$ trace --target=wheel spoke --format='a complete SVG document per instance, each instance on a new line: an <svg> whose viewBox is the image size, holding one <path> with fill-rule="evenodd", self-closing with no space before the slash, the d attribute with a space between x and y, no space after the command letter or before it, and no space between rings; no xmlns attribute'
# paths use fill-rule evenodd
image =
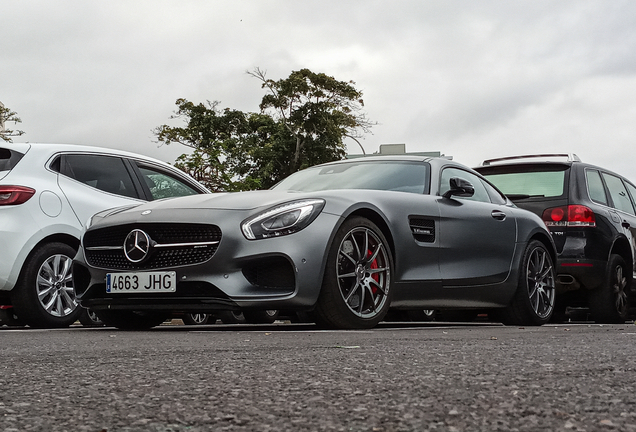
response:
<svg viewBox="0 0 636 432"><path fill-rule="evenodd" d="M386 295L386 292L382 285L378 282L377 283L374 279L370 279L370 283L374 285L382 295Z"/></svg>
<svg viewBox="0 0 636 432"><path fill-rule="evenodd" d="M46 297L50 295L54 288L52 282L47 279L42 278L38 276L37 284L38 290L38 297L42 300Z"/></svg>
<svg viewBox="0 0 636 432"><path fill-rule="evenodd" d="M349 303L350 300L353 295L357 291L360 286L360 284L356 281L355 285L351 288L348 294L344 297L345 301L345 302Z"/></svg>
<svg viewBox="0 0 636 432"><path fill-rule="evenodd" d="M364 310L365 292L366 291L364 287L362 286L360 286L360 300L359 305L358 312L360 315L362 314Z"/></svg>
<svg viewBox="0 0 636 432"><path fill-rule="evenodd" d="M40 296L41 301L44 308L46 310L50 313L53 312L55 306L58 301L58 295L55 291L48 297L48 301L42 296Z"/></svg>
<svg viewBox="0 0 636 432"><path fill-rule="evenodd" d="M381 245L377 245L374 252L373 252L371 256L367 258L367 262L369 262L371 263L375 261L381 251Z"/></svg>
<svg viewBox="0 0 636 432"><path fill-rule="evenodd" d="M360 261L365 261L369 250L369 230L365 228L364 233L364 246L362 250L362 254L360 256Z"/></svg>
<svg viewBox="0 0 636 432"><path fill-rule="evenodd" d="M346 257L354 266L357 264L357 261L351 256L345 252L341 250L339 251L339 255Z"/></svg>
<svg viewBox="0 0 636 432"><path fill-rule="evenodd" d="M376 310L376 298L375 298L371 288L370 286L367 286L365 290L366 291L368 292L370 301L370 308L372 312L375 312Z"/></svg>
<svg viewBox="0 0 636 432"><path fill-rule="evenodd" d="M338 279L339 278L356 277L356 273L354 272L349 272L351 273L341 274L337 274Z"/></svg>
<svg viewBox="0 0 636 432"><path fill-rule="evenodd" d="M75 306L77 306L77 301L74 296L73 289L69 287L65 288L61 291L60 296L65 302L68 306L69 309L74 309Z"/></svg>
<svg viewBox="0 0 636 432"><path fill-rule="evenodd" d="M355 250L358 258L354 261L354 265L355 264L361 260L363 256L359 245L357 240L356 239L354 234L352 232L350 235L352 244L355 246Z"/></svg>

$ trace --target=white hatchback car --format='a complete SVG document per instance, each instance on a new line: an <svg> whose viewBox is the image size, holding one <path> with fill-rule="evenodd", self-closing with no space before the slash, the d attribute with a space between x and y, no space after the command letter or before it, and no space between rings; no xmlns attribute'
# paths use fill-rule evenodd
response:
<svg viewBox="0 0 636 432"><path fill-rule="evenodd" d="M6 315L16 316L23 322L33 327L48 328L68 326L77 320L82 310L75 299L71 273L71 262L79 246L81 232L84 225L94 213L114 207L158 199L203 193L209 193L204 187L181 171L164 162L129 152L87 146L25 143L0 143L0 246L2 250L0 262L0 310Z"/></svg>

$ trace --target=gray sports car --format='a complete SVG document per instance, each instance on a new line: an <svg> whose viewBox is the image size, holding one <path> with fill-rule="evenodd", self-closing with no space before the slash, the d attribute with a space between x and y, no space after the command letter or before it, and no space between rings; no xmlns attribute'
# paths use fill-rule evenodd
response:
<svg viewBox="0 0 636 432"><path fill-rule="evenodd" d="M449 159L406 156L374 156L318 165L291 175L270 190L194 196L154 202L97 213L89 222L73 265L76 295L83 306L93 309L105 323L124 329L140 329L158 325L174 312L190 312L287 310L309 311L319 325L332 328L371 328L383 319L389 308L411 310L434 309L486 310L503 322L518 325L541 325L550 319L554 306L555 282L554 269L555 249L550 235L537 215L518 208L478 173Z"/></svg>

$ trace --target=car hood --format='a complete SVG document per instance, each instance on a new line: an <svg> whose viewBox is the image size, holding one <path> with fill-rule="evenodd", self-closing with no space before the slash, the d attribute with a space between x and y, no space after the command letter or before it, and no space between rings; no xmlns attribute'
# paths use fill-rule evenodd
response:
<svg viewBox="0 0 636 432"><path fill-rule="evenodd" d="M98 220L111 220L112 222L135 218L142 213L149 214L153 212L165 214L175 210L183 211L210 210L219 210L248 211L262 208L266 208L277 204L319 195L315 193L304 193L281 191L262 190L231 193L218 193L204 194L158 200L137 205L125 206L106 210L94 215L89 225Z"/></svg>
<svg viewBox="0 0 636 432"><path fill-rule="evenodd" d="M305 198L308 194L295 192L263 190L252 191L229 193L219 193L195 195L184 197L166 199L150 202L136 208L136 210L170 209L208 209L231 210L252 210L264 206L273 205L282 202Z"/></svg>

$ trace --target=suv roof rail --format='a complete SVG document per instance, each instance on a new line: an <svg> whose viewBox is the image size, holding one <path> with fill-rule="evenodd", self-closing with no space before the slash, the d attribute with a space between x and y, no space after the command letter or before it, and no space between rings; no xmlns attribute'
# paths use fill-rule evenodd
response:
<svg viewBox="0 0 636 432"><path fill-rule="evenodd" d="M488 166L495 162L500 162L518 159L533 158L559 157L567 157L567 162L581 162L581 160L576 154L570 153L569 154L563 153L557 154L544 154L528 155L524 155L505 157L486 160L482 161L482 166Z"/></svg>

